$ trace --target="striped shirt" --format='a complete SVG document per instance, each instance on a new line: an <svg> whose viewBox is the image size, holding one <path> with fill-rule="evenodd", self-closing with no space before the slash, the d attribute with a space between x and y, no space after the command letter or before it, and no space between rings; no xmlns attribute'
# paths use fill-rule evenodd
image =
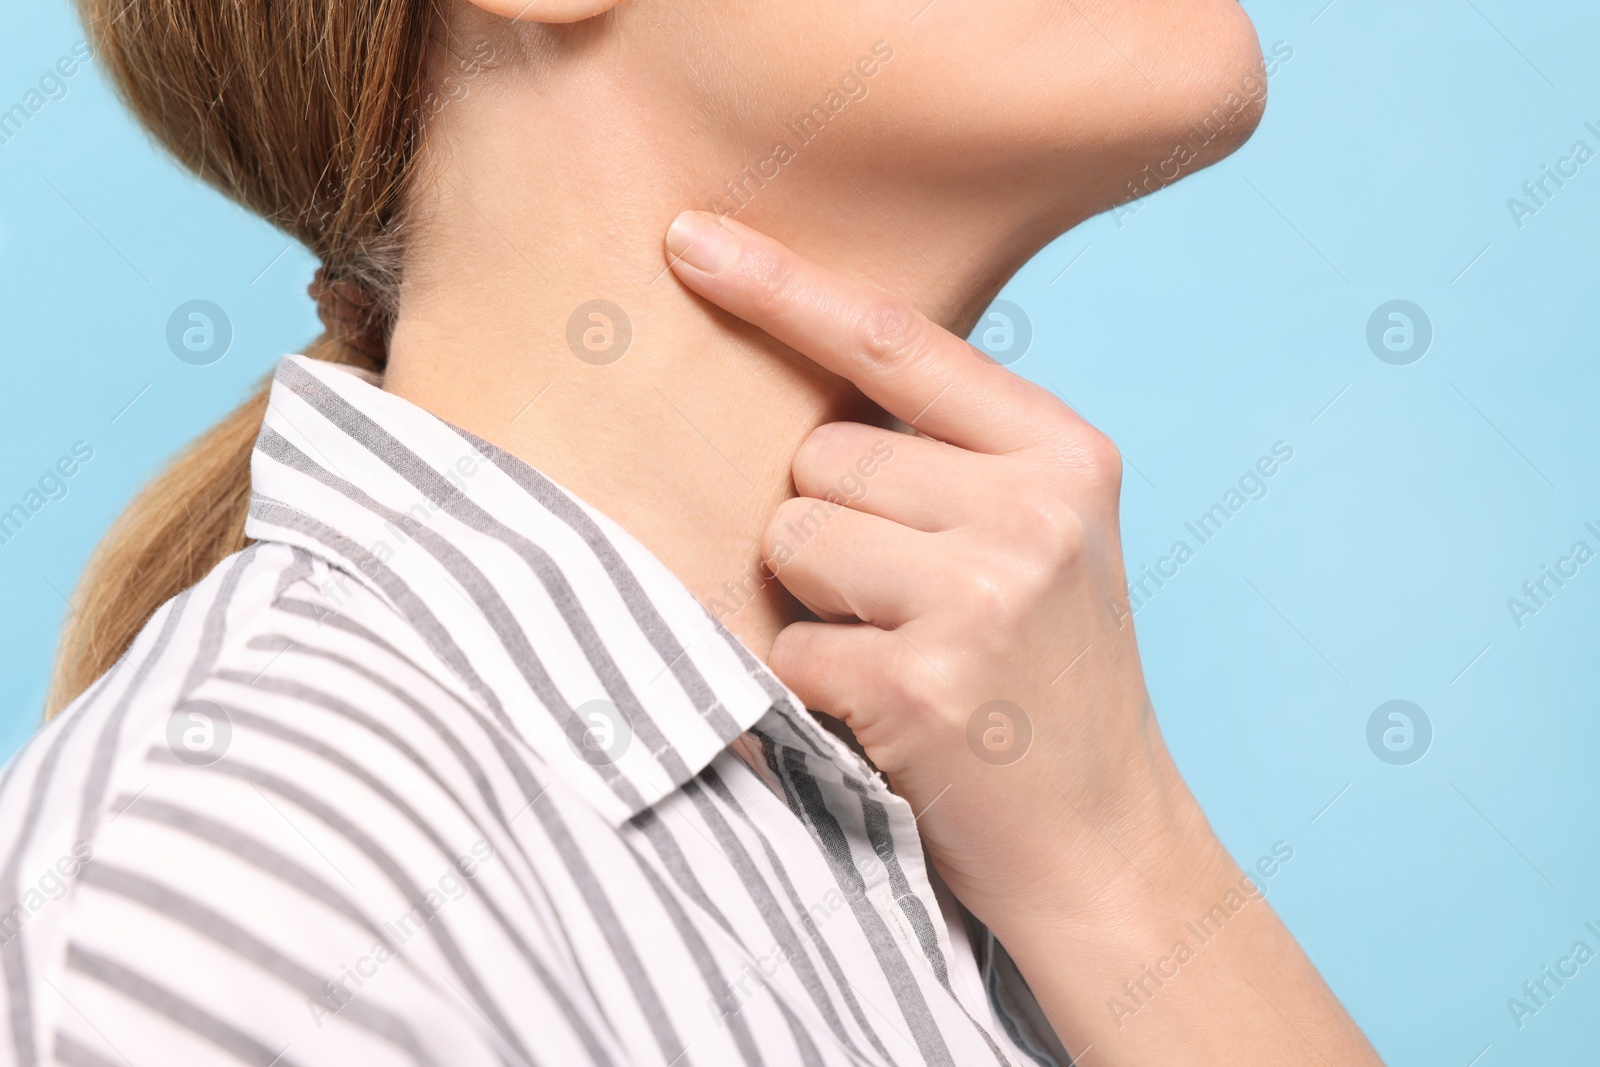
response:
<svg viewBox="0 0 1600 1067"><path fill-rule="evenodd" d="M519 460L334 365L290 355L280 363L253 458L248 547L159 610L120 661L11 760L0 783L0 950L6 1011L0 1018L0 1063L154 1067L188 1064L911 1065L1066 1063L1025 985L997 943L930 877L910 807L806 710L650 553L617 526Z"/></svg>

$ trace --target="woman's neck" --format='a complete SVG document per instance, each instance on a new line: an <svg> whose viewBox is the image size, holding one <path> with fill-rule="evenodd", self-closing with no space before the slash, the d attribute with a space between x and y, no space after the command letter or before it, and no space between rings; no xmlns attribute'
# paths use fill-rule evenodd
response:
<svg viewBox="0 0 1600 1067"><path fill-rule="evenodd" d="M473 128L479 110L459 105L419 199L430 225L414 244L384 387L521 458L622 525L654 553L757 654L765 656L777 631L804 612L759 566L759 537L779 501L793 494L789 461L810 431L822 423L847 419L882 422L886 417L848 384L693 296L665 268L663 233L680 208L704 206L704 190L717 188L715 167L659 145L648 132L601 120L520 140ZM1009 241L996 241L997 220L873 187L863 176L846 182L801 159L766 187L741 218L809 256L902 297L945 326L964 334L1002 283L1049 234L1025 238L1026 224L1014 219ZM597 143L628 166L605 166L594 158ZM631 337L621 358L605 363L617 351L625 317Z"/></svg>

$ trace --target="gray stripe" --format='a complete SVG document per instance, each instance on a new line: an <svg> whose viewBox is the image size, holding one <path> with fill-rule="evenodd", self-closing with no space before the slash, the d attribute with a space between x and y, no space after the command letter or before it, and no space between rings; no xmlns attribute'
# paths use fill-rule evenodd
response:
<svg viewBox="0 0 1600 1067"><path fill-rule="evenodd" d="M823 1067L823 1062L819 1051L802 1023L781 997L774 997L773 1002L782 1014L794 1040L798 1052L805 1067ZM859 1054L851 1050L852 1058L860 1060Z"/></svg>
<svg viewBox="0 0 1600 1067"><path fill-rule="evenodd" d="M63 716L69 712L89 714L105 698L108 687L120 673L119 668L128 664L131 644L128 649L124 649L107 671L97 678L76 698L60 710L59 715ZM4 790L5 782L9 780L10 772L16 763L16 759L8 759L4 776L0 776L0 791ZM159 607L156 613L152 613L152 621L159 612Z"/></svg>
<svg viewBox="0 0 1600 1067"><path fill-rule="evenodd" d="M456 791L412 745L381 720L369 715L326 691L287 679L273 678L228 669L217 672L217 678L262 692L286 697L310 705L359 725L382 740L427 778L450 799L461 816L471 823L478 836L487 838L487 831ZM422 824L412 808L387 786L341 751L308 735L248 709L240 709L241 722L303 747L342 767ZM428 829L430 836L451 858L455 855L435 833ZM506 825L497 804L491 800L490 808L500 825Z"/></svg>
<svg viewBox="0 0 1600 1067"><path fill-rule="evenodd" d="M858 1027L883 1061L889 1062L891 1057L868 1020L838 960L809 910L801 899L778 854L765 832L751 819L713 768L708 768L702 776L708 786L760 840L767 860L794 913L798 916L808 941L816 950ZM829 1000L824 1010L825 1016L853 1054L860 1055L855 1043L845 1036L843 1026ZM809 979L821 987L820 977Z"/></svg>
<svg viewBox="0 0 1600 1067"><path fill-rule="evenodd" d="M283 569L276 584L273 598L274 602L282 598L287 590L302 580L309 579L314 572L315 557L307 550L299 546L289 546L292 556L292 563Z"/></svg>
<svg viewBox="0 0 1600 1067"><path fill-rule="evenodd" d="M190 898L136 873L98 861L85 865L79 877L81 881L161 913L282 980L301 995L337 1009L334 1014L402 1050L421 1063L434 1063L403 1020L357 996L339 1006L324 987L324 979L218 912Z"/></svg>
<svg viewBox="0 0 1600 1067"><path fill-rule="evenodd" d="M312 602L285 596L275 600L273 609L313 621L320 627L336 629L358 636L390 655L397 661L404 662L423 673L428 673L411 657L403 654L389 642L361 624L338 613L326 610Z"/></svg>
<svg viewBox="0 0 1600 1067"><path fill-rule="evenodd" d="M452 426L486 458L583 539L607 574L639 628L697 708L723 740L729 741L740 732L678 640L614 545L585 511L567 494L530 465L466 431Z"/></svg>
<svg viewBox="0 0 1600 1067"><path fill-rule="evenodd" d="M58 1031L55 1036L54 1058L67 1067L129 1067L125 1060L119 1062L108 1059Z"/></svg>
<svg viewBox="0 0 1600 1067"><path fill-rule="evenodd" d="M710 898L677 842L662 820L653 809L647 809L632 819L631 824L641 832L654 848L666 869L680 889L731 937L737 938L737 934L725 916Z"/></svg>
<svg viewBox="0 0 1600 1067"><path fill-rule="evenodd" d="M218 673L220 678L307 703L359 725L380 737L424 775L453 802L460 815L471 823L479 838L488 841L490 834L456 792L420 753L386 724L322 690L290 681L264 678L230 670ZM542 892L544 888L532 863L514 834L481 770L450 733L429 714L421 712L422 717L432 721L469 774L475 777L484 791L493 818L529 864L530 873ZM252 712L251 719L270 724L265 731L305 747L313 746L318 753L342 766L389 799L399 802L399 798L343 754L309 737L267 720L257 719ZM542 916L523 880L515 877L514 882L531 913L542 921ZM396 689L364 671L404 704L415 704ZM341 661L341 657L325 653L327 659ZM546 928L547 936L561 936ZM363 670L343 660L354 670Z"/></svg>
<svg viewBox="0 0 1600 1067"><path fill-rule="evenodd" d="M854 987L845 975L841 966L833 955L809 911L805 909L794 886L779 863L776 869L793 906L800 915L808 935L817 946L852 1016L873 1047L882 1057L885 1062L892 1062L892 1058L882 1043L875 1026L870 1025L856 997ZM805 810L789 781L782 774L778 752L783 747L759 730L751 730L761 746L764 758L769 770L782 789L784 799L798 820L805 820Z"/></svg>
<svg viewBox="0 0 1600 1067"><path fill-rule="evenodd" d="M1024 1030L1014 1015L1002 988L1000 972L989 964L987 955L982 974L987 997L996 1017L1012 1043L1042 1067L1071 1067L1070 1058L1058 1061L1054 1055L1043 1048L1031 1028ZM985 935L992 937L985 929Z"/></svg>
<svg viewBox="0 0 1600 1067"><path fill-rule="evenodd" d="M237 587L245 569L253 560L259 549L259 545L252 545L232 559L207 610L193 660L177 698L178 703L185 701L215 665L225 634L226 615L233 602Z"/></svg>
<svg viewBox="0 0 1600 1067"><path fill-rule="evenodd" d="M683 892L718 924L730 938L739 943L749 955L750 949L705 892L673 836L653 810L645 810L632 820L632 824L643 832L661 858L663 864ZM820 1062L815 1045L799 1026L798 1021L781 999L774 997L774 1002L785 1016L805 1064ZM719 973L712 986L723 991L717 1000L729 1017L742 1011L742 1005L736 1002L730 1004L732 992L727 981ZM780 944L787 949L792 947L780 939ZM687 788L694 789L692 781Z"/></svg>
<svg viewBox="0 0 1600 1067"><path fill-rule="evenodd" d="M84 893L166 913L201 948L212 948L203 971L171 970L110 931L98 945L69 918L48 953L58 962L70 943L74 970L114 975L129 1033L179 1036L161 1014L221 1047L243 1040L269 1055L269 1020L250 1008L258 988L263 1003L295 1000L295 989L343 1009L353 1039L394 1041L395 1059L422 1060L431 1005L456 1011L470 1028L437 1054L460 1060L497 1050L502 1063L573 1046L575 1062L603 1064L620 1049L687 1067L689 1056L756 1067L763 1057L807 1067L838 1062L988 1063L957 1007L988 1043L994 1060L1025 1059L1039 1021L998 1003L997 993L1025 989L1018 977L969 1004L955 995L940 905L913 888L913 821L874 788L868 763L846 755L787 691L708 611L675 631L658 586L691 604L663 569L633 570L602 518L517 458L420 411L367 390L341 391L315 364L288 363L278 383L316 409L304 454L278 432L294 409L262 430L251 513L265 541L216 569L179 624L170 616L148 627L141 652L153 664L150 679L132 683L142 657L126 657L90 688L75 716L89 725L57 724L58 754L35 751L0 778L11 834L44 794L13 855L10 888L19 885L16 852L42 852L79 826L102 837L115 800L140 822L130 829L237 873L264 908L248 911L204 893L158 856L119 856L117 869L89 865ZM453 840L480 833L506 866L484 880L461 915L433 915L397 931L370 900L226 805L201 805L194 791L206 770L340 836L333 856L374 867L382 899L438 900L424 875L431 862L454 864ZM646 761L643 778L611 766L573 769L604 782L634 815L614 832L557 776L540 750L548 738L563 751L547 753L563 771L566 753L552 727L575 727L572 708L585 694L563 681L591 671L629 720ZM209 678L234 687L236 731L269 747L255 767L235 755L208 768L180 766L161 739L141 737L153 688L210 696ZM677 748L707 729L727 743L740 732L721 698L745 694L745 674L769 697L757 736L767 766L695 765ZM427 925L435 939L405 953L393 985L330 990L314 971L345 942L402 949ZM113 1049L84 1030L32 1034L30 1050L103 1067ZM146 770L179 771L174 799L143 799L128 758L148 760ZM728 1015L692 1048L681 1040L702 1028L678 1008L696 1007L703 987ZM769 983L746 973L752 946L773 946L791 972ZM451 464L462 454L488 468L469 499ZM322 916L336 936L304 944L292 915ZM830 887L828 911L807 911L795 883ZM221 667L243 643L267 672ZM195 640L145 653L167 625ZM312 587L332 577L342 594L323 600ZM871 1016L862 994L896 998ZM869 876L895 903L862 893ZM335 471L376 471L353 486ZM30 930L22 980L42 931ZM837 919L836 885L854 915ZM212 972L226 985L211 1009ZM754 794L759 781L788 807Z"/></svg>
<svg viewBox="0 0 1600 1067"><path fill-rule="evenodd" d="M18 1065L32 1065L37 1057L37 1040L33 1026L30 979L25 949L26 931L20 926L15 936L0 946L0 960L3 964L9 1002L9 1023ZM12 843L4 872L0 874L0 886L15 887L13 902L20 894L19 873L23 855L37 825L46 800L50 795L50 785L56 763L77 726L85 720L85 715L77 713L65 720L42 760L30 791L28 807L17 836ZM166 646L187 602L186 593L171 602L158 637L143 662L147 667L154 663ZM123 702L131 700L136 687L131 681ZM136 677L142 682L144 673L136 668Z"/></svg>
<svg viewBox="0 0 1600 1067"><path fill-rule="evenodd" d="M88 841L98 821L112 764L117 753L121 726L132 699L144 679L136 674L130 679L124 692L102 724L85 778L84 788L80 799L77 841ZM125 656L118 660L102 678L109 686L122 671L128 660ZM90 717L97 702L89 701L69 713L86 718ZM181 596L189 595L187 589Z"/></svg>
<svg viewBox="0 0 1600 1067"><path fill-rule="evenodd" d="M247 709L219 703L237 725L246 726L304 749L339 767L382 798L394 811L428 839L451 869L455 868L457 854L434 828L408 803L384 783L341 752L301 732ZM610 1063L607 1054L576 1007L516 927L487 892L479 885L477 899L508 938L566 1016L574 1031L598 1063ZM488 837L451 793L457 807L483 839ZM304 687L287 687L303 689L310 696L301 698L316 703L333 700ZM405 897L414 903L422 901L422 894ZM517 883L526 896L527 886Z"/></svg>
<svg viewBox="0 0 1600 1067"><path fill-rule="evenodd" d="M143 818L204 841L308 896L365 930L378 942L393 949L389 935L332 885L299 864L233 828L199 813L146 796L141 796L125 804L124 810L130 817ZM410 958L396 951L394 957L404 969L445 998L445 992L437 979L413 963Z"/></svg>
<svg viewBox="0 0 1600 1067"><path fill-rule="evenodd" d="M788 775L824 855L884 973L885 977L923 1058L936 1067L955 1067L943 1036L911 972L906 959L865 892L865 884L841 827L827 806L818 784L805 767L806 754L786 747L782 749L782 769ZM774 750L768 750L769 765L775 762Z"/></svg>
<svg viewBox="0 0 1600 1067"><path fill-rule="evenodd" d="M274 1050L163 986L109 958L98 954L75 943L68 943L66 955L67 967L107 985L244 1062L261 1067L296 1067L296 1063L285 1055L283 1050Z"/></svg>
<svg viewBox="0 0 1600 1067"><path fill-rule="evenodd" d="M696 781L686 786L685 791L714 835L718 845L734 869L769 931L785 952L804 988L836 1036L854 1055L861 1056L860 1050L848 1035L842 1021L794 927L787 918L771 887L757 869L754 861L706 792ZM715 771L709 767L703 776L715 778Z"/></svg>
<svg viewBox="0 0 1600 1067"><path fill-rule="evenodd" d="M382 587L410 625L483 702L503 730L484 720L477 710L449 694L473 718L517 782L527 806L536 810L547 834L553 835L568 871L582 888L583 896L629 981L630 987L661 1049L676 1048L679 1042L667 1014L612 907L565 826L546 805L536 804L547 788L536 779L509 740L522 737L505 712L496 693L478 676L446 629L402 579L349 539L307 515L255 493L250 512L264 520L312 536L356 564ZM369 633L351 621L325 615L318 620L355 633ZM605 1002L589 984L587 974L581 974L595 1010L605 1017Z"/></svg>
<svg viewBox="0 0 1600 1067"><path fill-rule="evenodd" d="M811 716L810 710L797 710L786 694L775 698L773 710L789 729L793 735L805 744L813 756L827 763L833 763L836 759L836 749L826 748L819 744L817 739L826 732ZM857 757L857 770L864 776L869 776L877 772Z"/></svg>
<svg viewBox="0 0 1600 1067"><path fill-rule="evenodd" d="M466 749L459 737L423 704L378 673L344 656L330 650L298 644L284 634L263 634L252 639L247 645L252 649L279 652L293 649L297 655L306 655L336 664L381 689L428 727L450 751L457 763L471 779L481 799L502 826L507 823L497 795L488 781L481 765ZM410 745L378 721L358 712L359 721L388 738L421 768L425 766ZM377 641L376 636L354 623L351 632ZM408 660L386 645L378 645L400 662L409 664ZM258 675L247 684L259 684ZM340 708L349 709L341 701ZM431 776L432 770L424 767Z"/></svg>
<svg viewBox="0 0 1600 1067"><path fill-rule="evenodd" d="M1009 1060L988 1030L979 1023L956 995L951 985L947 964L938 943L938 936L932 920L922 900L912 889L899 860L897 844L889 825L888 813L884 805L866 795L865 788L853 780L845 779L844 784L859 796L869 843L886 868L895 902L913 929L919 946L945 990L987 1044L992 1054L1001 1067L1009 1067Z"/></svg>
<svg viewBox="0 0 1600 1067"><path fill-rule="evenodd" d="M304 894L361 927L379 941L387 941L388 935L334 887L303 866L236 829L209 816L144 794L125 800L122 817L144 819L206 842Z"/></svg>
<svg viewBox="0 0 1600 1067"><path fill-rule="evenodd" d="M433 470L420 462L392 438L358 412L351 408L324 386L297 368L290 368L290 376L300 379L295 389L321 410L324 415L342 426L351 437L359 440L428 496L434 503L479 529L499 534L503 540L513 544L526 539L517 538L489 517L468 502L463 502L460 492L448 484ZM407 522L407 516L376 506L354 487L337 486L372 511L383 515L389 522L400 524L407 534L415 537L438 558L439 554L428 542L427 531L418 524ZM337 480L309 463L309 458L301 456L302 462L293 465L331 485ZM543 572L539 574L565 616L569 627L578 632L578 624L569 613ZM294 447L284 442L283 447L275 450L283 454ZM530 564L539 573L541 561L529 559ZM376 446L366 439L377 435L380 439ZM670 659L680 658L680 652L674 647ZM594 658L585 642L584 646L593 664ZM403 457L411 462L396 462L396 456ZM663 845L659 836L656 841L658 848ZM565 580L553 571L565 587ZM286 461L286 455L280 454L276 457ZM462 581L469 589L471 583ZM682 874L684 869L680 866L678 873ZM547 556L542 561L548 566ZM457 580L463 577L457 572ZM581 639L582 635L579 631L576 635ZM792 944L793 934L791 929L790 936ZM821 1002L827 1003L825 996ZM703 891L699 896L704 899Z"/></svg>
<svg viewBox="0 0 1600 1067"><path fill-rule="evenodd" d="M926 908L911 887L898 858L897 843L889 825L887 812L882 804L866 795L865 788L855 781L844 779L842 783L859 797L869 845L885 867L893 897L911 926L919 946L942 986L949 992L951 988L947 964L939 947L937 934Z"/></svg>
<svg viewBox="0 0 1600 1067"><path fill-rule="evenodd" d="M408 585L367 551L335 530L306 514L255 492L252 497L249 515L264 522L308 536L327 546L331 553L350 560L379 586L410 626L418 632L429 646L485 703L507 730L516 732L494 691L479 677L445 627Z"/></svg>
<svg viewBox="0 0 1600 1067"><path fill-rule="evenodd" d="M378 674L332 651L296 645L297 654L311 656L335 663L359 675L383 689L429 726L472 779L481 797L490 810L497 825L501 826L525 862L528 875L547 900L551 899L535 857L529 854L521 837L511 827L511 820L506 817L498 795L491 786L480 763L467 751L460 738L424 705ZM549 939L562 944L569 957L574 958L578 955L566 929L559 924L548 927L539 909L532 909L535 917ZM389 649L377 636L351 620L341 620L352 634ZM250 642L251 647L271 648L290 639L281 635L257 637ZM601 999L591 987L589 992L592 1003L601 1004ZM471 710L456 701L463 711L471 715ZM421 767L420 757L412 754L413 761ZM527 887L519 884L524 896L528 898ZM492 726L484 724L485 730L493 730ZM407 661L396 652L396 659ZM423 768L432 776L431 769Z"/></svg>
<svg viewBox="0 0 1600 1067"><path fill-rule="evenodd" d="M0 959L3 963L9 999L9 1021L18 1065L32 1065L37 1057L27 959L24 947L26 928L19 924L14 936L0 943ZM29 797L29 804L17 839L7 859L5 870L0 876L0 885L17 887L10 907L5 909L7 916L14 915L20 906L16 903L20 896L19 874L22 856L35 828L45 801L57 759L82 717L75 716L66 722L43 757Z"/></svg>
<svg viewBox="0 0 1600 1067"><path fill-rule="evenodd" d="M100 732L82 796L77 841L89 842L98 827L112 765L120 743L122 725L135 697L146 680L143 672L138 672L121 695ZM145 662L147 668L159 662L176 629L177 622L186 608L193 588L182 591L172 602L172 607ZM116 672L123 661L119 660Z"/></svg>
<svg viewBox="0 0 1600 1067"><path fill-rule="evenodd" d="M734 998L732 986L722 973L713 954L676 898L646 861L636 853L632 853L636 864L672 921L684 946L693 960L706 989L718 1003L743 1060L751 1067L757 1067L764 1062L741 1012L742 1006ZM671 1062L688 1065L687 1048L683 1048Z"/></svg>
<svg viewBox="0 0 1600 1067"><path fill-rule="evenodd" d="M236 760L224 759L205 767L192 769L227 775L273 793L306 810L348 841L386 875L405 901L422 901L425 895L393 857L362 829L333 807L297 786L266 771L245 765ZM515 1041L513 1028L459 948L446 924L429 922L421 925L433 938L440 951L491 1024ZM146 758L148 762L190 769L163 746L151 749ZM527 1056L517 1041L518 1054Z"/></svg>

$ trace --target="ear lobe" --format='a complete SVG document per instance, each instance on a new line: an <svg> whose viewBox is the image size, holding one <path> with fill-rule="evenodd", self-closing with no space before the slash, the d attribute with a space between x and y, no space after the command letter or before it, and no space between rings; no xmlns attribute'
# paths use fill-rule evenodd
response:
<svg viewBox="0 0 1600 1067"><path fill-rule="evenodd" d="M572 23L595 17L615 7L622 0L468 0L487 13L509 20L556 24Z"/></svg>

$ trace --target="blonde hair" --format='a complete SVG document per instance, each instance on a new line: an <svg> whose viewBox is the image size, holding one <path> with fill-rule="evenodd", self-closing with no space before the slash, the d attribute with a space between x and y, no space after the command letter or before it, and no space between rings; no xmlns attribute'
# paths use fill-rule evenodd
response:
<svg viewBox="0 0 1600 1067"><path fill-rule="evenodd" d="M399 284L403 195L420 136L435 36L448 26L431 0L78 0L80 13L106 71L132 112L176 158L205 181L299 240L321 259L328 277L365 293L379 338L392 320ZM139 495L112 526L89 562L62 637L46 713L53 716L121 657L156 608L198 581L222 559L246 546L250 454L268 402L266 385L192 445ZM313 357L381 370L384 356L335 324L304 350Z"/></svg>

